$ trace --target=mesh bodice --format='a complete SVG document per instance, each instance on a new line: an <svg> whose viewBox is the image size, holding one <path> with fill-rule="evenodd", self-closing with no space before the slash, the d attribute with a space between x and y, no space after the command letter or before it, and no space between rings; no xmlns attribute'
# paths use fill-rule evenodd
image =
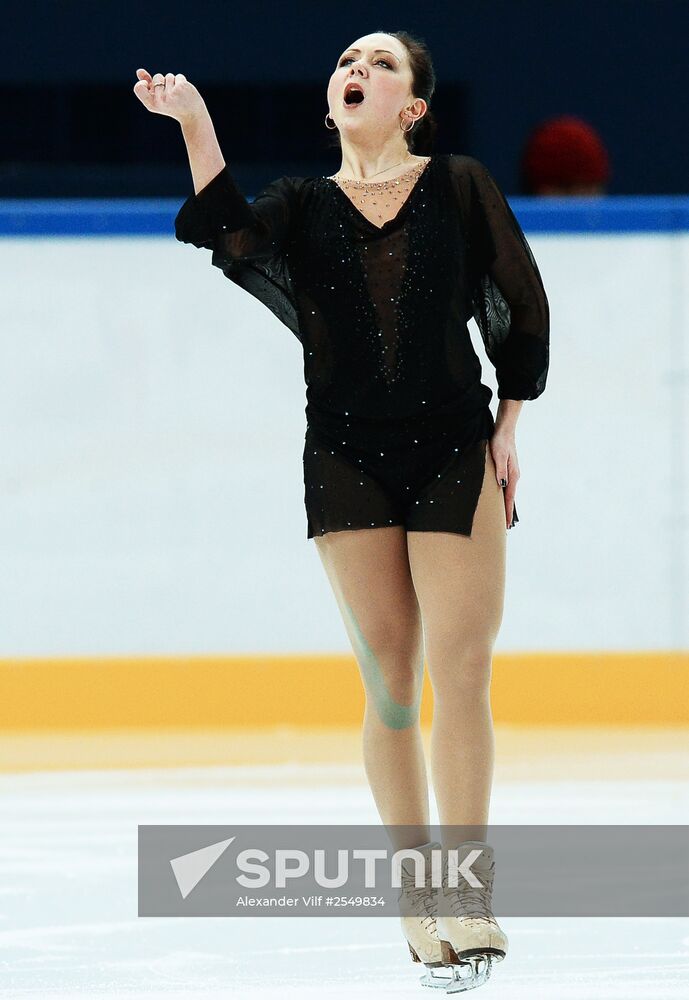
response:
<svg viewBox="0 0 689 1000"><path fill-rule="evenodd" d="M309 422L346 441L385 442L389 447L436 437L448 427L471 423L492 398L492 390L481 383L481 367L466 324L474 316L497 376L499 398L536 399L544 390L549 362L549 305L535 258L513 213L487 168L470 156L435 153L392 182L337 181L329 177L284 177L270 182L250 205L225 167L201 192L188 198L176 216L176 238L212 250L212 261L229 279L261 300L301 340Z"/></svg>

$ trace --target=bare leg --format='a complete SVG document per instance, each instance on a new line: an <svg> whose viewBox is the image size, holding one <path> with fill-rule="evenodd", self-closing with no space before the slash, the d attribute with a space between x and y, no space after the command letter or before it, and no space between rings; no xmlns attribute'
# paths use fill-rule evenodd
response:
<svg viewBox="0 0 689 1000"><path fill-rule="evenodd" d="M431 748L431 762L433 782L441 824L473 826L462 839L485 839L494 764L494 736L490 700L492 652L503 616L506 558L506 532L502 488L497 484L493 459L487 446L485 477L470 537L444 532L409 532L407 536L409 558L414 585L421 608L426 641L426 655L435 698Z"/></svg>
<svg viewBox="0 0 689 1000"><path fill-rule="evenodd" d="M429 815L428 784L419 721L419 707L423 681L423 633L419 608L412 582L408 560L405 529L400 526L331 532L314 539L337 601L360 671L366 696L363 730L363 751L365 770L381 820L387 825L412 825L416 828L398 836L391 830L395 848L416 846L429 840Z"/></svg>

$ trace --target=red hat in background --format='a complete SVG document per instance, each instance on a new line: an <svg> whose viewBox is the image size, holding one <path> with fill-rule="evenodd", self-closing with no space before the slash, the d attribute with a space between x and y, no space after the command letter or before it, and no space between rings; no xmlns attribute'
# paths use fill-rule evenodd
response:
<svg viewBox="0 0 689 1000"><path fill-rule="evenodd" d="M599 135L594 128L582 119L571 115L560 115L546 120L534 129L527 141L522 158L522 173L524 181L531 190L536 190L542 186L561 186L606 184L611 172L608 153Z"/></svg>

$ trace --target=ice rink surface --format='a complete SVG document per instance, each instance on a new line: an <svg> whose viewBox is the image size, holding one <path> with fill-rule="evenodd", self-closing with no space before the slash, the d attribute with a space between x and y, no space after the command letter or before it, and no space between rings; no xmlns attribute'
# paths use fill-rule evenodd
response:
<svg viewBox="0 0 689 1000"><path fill-rule="evenodd" d="M0 827L0 994L1 998L192 1000L211 998L316 998L443 997L445 991L423 988L418 981L424 968L412 963L397 918L141 918L137 916L137 824L379 823L370 791L360 766L295 764L278 766L157 768L145 770L57 771L0 775L2 821ZM509 955L493 972L490 982L464 995L505 1000L642 1000L677 1000L689 996L689 918L498 918L509 939ZM672 780L524 780L494 783L490 823L687 823L689 783L676 775Z"/></svg>

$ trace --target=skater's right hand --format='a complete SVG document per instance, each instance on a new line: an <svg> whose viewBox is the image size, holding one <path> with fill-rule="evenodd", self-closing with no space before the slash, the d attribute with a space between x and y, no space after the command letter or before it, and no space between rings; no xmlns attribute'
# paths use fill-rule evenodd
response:
<svg viewBox="0 0 689 1000"><path fill-rule="evenodd" d="M141 67L135 72L139 79L132 90L149 111L171 117L183 124L206 111L205 103L196 87L182 74L167 74L157 73L153 76ZM153 86L164 82L165 86Z"/></svg>

